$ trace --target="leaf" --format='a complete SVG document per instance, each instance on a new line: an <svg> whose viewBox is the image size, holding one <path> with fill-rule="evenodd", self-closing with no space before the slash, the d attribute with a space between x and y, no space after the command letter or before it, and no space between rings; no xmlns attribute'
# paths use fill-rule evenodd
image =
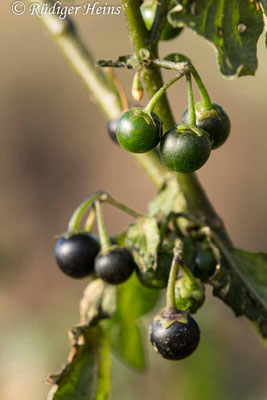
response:
<svg viewBox="0 0 267 400"><path fill-rule="evenodd" d="M219 269L211 281L214 288L214 295L220 298L231 307L237 316L243 315L256 323L262 336L267 337L267 253L255 253L234 249L231 253L230 257L234 261L223 259L222 264L222 268Z"/></svg>
<svg viewBox="0 0 267 400"><path fill-rule="evenodd" d="M121 358L129 365L137 369L141 370L145 368L145 352L143 344L143 337L141 329L139 325L139 318L151 311L156 305L159 295L159 291L149 289L140 284L135 274L133 275L130 280L123 284L118 286L117 309L116 313L112 319L105 321L106 326L107 325L112 347Z"/></svg>
<svg viewBox="0 0 267 400"><path fill-rule="evenodd" d="M257 42L259 37L263 31L264 25L263 11L258 0L251 1L247 0L181 0L179 5L170 11L168 18L170 23L174 26L186 25L211 42L216 47L218 54L218 60L220 67L221 73L227 76L231 76L254 75L257 68L257 59L256 54ZM263 6L266 10L266 1L262 1Z"/></svg>
<svg viewBox="0 0 267 400"><path fill-rule="evenodd" d="M126 245L131 248L134 258L140 269L146 271L151 268L156 268L157 264L157 258L158 248L160 241L160 234L157 222L155 218L151 217L139 217L136 223L130 225L127 232Z"/></svg>
<svg viewBox="0 0 267 400"><path fill-rule="evenodd" d="M80 302L80 311L81 319L80 321L82 325L88 325L96 319L105 318L112 316L115 312L116 308L116 287L105 283L100 279L96 279L90 283L85 290L82 298Z"/></svg>
<svg viewBox="0 0 267 400"><path fill-rule="evenodd" d="M109 345L103 329L98 325L85 329L78 327L73 329L70 333L70 337L72 349L69 358L68 362L61 373L49 377L48 382L55 385L49 393L48 400L108 400L110 389L109 366L110 368L109 351Z"/></svg>
<svg viewBox="0 0 267 400"><path fill-rule="evenodd" d="M48 382L54 385L49 394L48 400L108 400L110 389L110 374L109 341L107 335L103 327L103 322L98 322L103 318L107 318L114 314L116 306L115 302L116 298L116 287L106 284L102 280L98 279L89 283L85 290L84 295L80 303L81 325L73 328L69 333L71 345L71 351L66 365L60 373L49 377Z"/></svg>
<svg viewBox="0 0 267 400"><path fill-rule="evenodd" d="M165 217L171 212L179 212L186 209L186 204L177 180L175 176L175 178L170 178L157 195L149 204L149 214L154 217Z"/></svg>

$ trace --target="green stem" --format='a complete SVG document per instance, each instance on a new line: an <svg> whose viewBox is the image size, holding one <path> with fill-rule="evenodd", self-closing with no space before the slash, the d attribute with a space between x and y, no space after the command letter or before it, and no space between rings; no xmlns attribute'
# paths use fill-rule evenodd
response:
<svg viewBox="0 0 267 400"><path fill-rule="evenodd" d="M182 77L185 75L186 71L185 66L180 68L182 69L181 70L179 74L168 82L168 83L162 86L154 95L150 100L145 108L145 110L149 113L151 113L153 110L156 104L169 87L171 86Z"/></svg>
<svg viewBox="0 0 267 400"><path fill-rule="evenodd" d="M96 215L95 214L95 210L93 209L92 208L85 222L84 228L86 232L90 232L92 231L95 220Z"/></svg>
<svg viewBox="0 0 267 400"><path fill-rule="evenodd" d="M189 60L187 64L188 69L192 74L197 84L201 98L203 107L204 109L208 110L212 109L212 103L208 92L201 78L196 69ZM153 61L152 59L152 64L156 65L162 68L168 69L175 70L179 69L180 62L175 62L171 61L154 59Z"/></svg>
<svg viewBox="0 0 267 400"><path fill-rule="evenodd" d="M96 193L86 200L79 206L77 208L74 212L70 220L68 227L68 233L74 233L80 230L80 223L82 218L84 214L88 209L88 208L92 206L94 202L104 196L105 196L105 192L98 192Z"/></svg>
<svg viewBox="0 0 267 400"><path fill-rule="evenodd" d="M204 109L207 110L211 110L212 108L212 103L208 92L200 76L194 66L190 63L189 69L193 76L197 84L201 98L202 102L201 102Z"/></svg>
<svg viewBox="0 0 267 400"><path fill-rule="evenodd" d="M159 41L164 25L166 21L168 10L169 4L169 0L157 0L157 7L154 20L150 31L150 40L153 47Z"/></svg>
<svg viewBox="0 0 267 400"><path fill-rule="evenodd" d="M193 274L189 268L183 263L185 262L181 262L180 265L184 273L188 279L191 284L194 285L195 285L195 278Z"/></svg>
<svg viewBox="0 0 267 400"><path fill-rule="evenodd" d="M56 16L43 16L42 20L60 48L61 48L69 62L74 68L90 90L109 119L117 119L122 110L118 94L115 89L114 85L110 84L101 68L96 67L94 59L83 43L77 31L71 28L66 20L61 20ZM187 203L187 209L198 217L205 218L207 223L214 229L224 242L230 244L230 240L223 226L222 222L218 217L199 182L195 174L176 174L185 199ZM151 51L149 38L149 34L145 27L139 8L139 4L138 0L123 0L128 27L134 50L138 53L141 48L146 48ZM163 166L156 150L145 154L135 156L137 160L159 190L169 177L174 175ZM177 63L157 60L158 56L156 47L151 54L153 60L149 68L144 68L144 73L143 77L146 84L149 96L152 97L163 84L159 66L169 69L177 69ZM155 111L162 119L166 130L172 127L175 123L169 104L167 97L164 93L155 107ZM41 4L46 4L43 0Z"/></svg>
<svg viewBox="0 0 267 400"><path fill-rule="evenodd" d="M106 194L106 197L104 201L118 208L128 214L135 218L143 217L143 215L135 211L122 203L117 201L108 194Z"/></svg>
<svg viewBox="0 0 267 400"><path fill-rule="evenodd" d="M102 207L99 200L98 200L94 202L96 214L97 221L98 231L101 247L101 251L104 253L108 251L111 247L112 246L104 223L104 218L103 214Z"/></svg>
<svg viewBox="0 0 267 400"><path fill-rule="evenodd" d="M176 308L175 303L175 284L180 264L181 252L180 250L174 249L174 256L173 258L169 276L167 289L166 296L166 305L168 309L174 309Z"/></svg>
<svg viewBox="0 0 267 400"><path fill-rule="evenodd" d="M194 98L192 85L191 74L190 72L187 72L186 75L187 88L188 102L188 121L190 125L196 125L196 116L194 102Z"/></svg>
<svg viewBox="0 0 267 400"><path fill-rule="evenodd" d="M135 218L142 217L143 215L135 211L129 207L122 203L116 200L107 193L103 191L100 191L91 196L80 205L77 208L74 212L70 220L68 227L68 233L72 233L76 232L80 230L80 226L81 220L85 212L92 206L95 201L99 200L99 201L108 203L114 206Z"/></svg>

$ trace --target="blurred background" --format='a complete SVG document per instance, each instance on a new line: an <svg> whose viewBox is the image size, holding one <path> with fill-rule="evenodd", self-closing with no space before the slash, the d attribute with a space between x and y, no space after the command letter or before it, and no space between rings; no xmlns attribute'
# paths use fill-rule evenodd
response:
<svg viewBox="0 0 267 400"><path fill-rule="evenodd" d="M13 400L46 399L49 388L44 382L48 374L57 371L65 361L69 351L67 330L79 320L78 303L87 282L68 279L57 269L53 257L54 237L66 229L69 217L76 206L95 190L104 189L142 213L156 192L140 168L130 156L110 142L106 130L106 121L90 97L84 85L73 72L37 17L26 15L19 17L12 14L10 1L1 4L0 21L1 60L0 67L0 114L1 128L0 163L1 191L0 204L1 216L0 239L0 307L1 311L0 372L0 400ZM255 77L244 77L234 80L227 80L220 75L214 51L205 40L187 29L177 40L161 44L161 57L173 51L184 53L195 63L214 100L225 107L232 121L231 136L223 147L213 152L209 161L198 174L211 200L222 217L236 246L253 251L267 250L267 194L266 77L267 63L263 36L258 47L259 67ZM113 399L120 400L148 399L219 400L267 400L266 354L256 334L244 318L236 319L231 311L218 300L209 295L205 307L196 315L202 330L202 340L198 351L189 359L176 364L163 360L148 347L149 370L141 374L128 369L114 358L113 373ZM123 16L116 16L80 16L76 18L83 38L98 58L112 58L131 53ZM178 122L186 106L185 85L180 83L169 90L172 107ZM122 214L107 207L106 212L107 225L111 233L119 233L130 220ZM133 72L120 70L119 76L129 94Z"/></svg>

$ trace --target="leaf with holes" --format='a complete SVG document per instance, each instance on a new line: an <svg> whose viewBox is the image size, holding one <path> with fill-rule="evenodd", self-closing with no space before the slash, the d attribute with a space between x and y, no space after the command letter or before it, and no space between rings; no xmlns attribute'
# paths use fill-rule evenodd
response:
<svg viewBox="0 0 267 400"><path fill-rule="evenodd" d="M170 23L174 26L186 25L211 42L216 47L218 54L218 60L220 67L221 73L229 77L247 75L254 75L257 68L257 58L256 53L258 40L264 28L264 20L263 11L259 1L255 0L181 0L179 5L173 8L170 12L168 18ZM266 1L262 0L263 7L266 9Z"/></svg>

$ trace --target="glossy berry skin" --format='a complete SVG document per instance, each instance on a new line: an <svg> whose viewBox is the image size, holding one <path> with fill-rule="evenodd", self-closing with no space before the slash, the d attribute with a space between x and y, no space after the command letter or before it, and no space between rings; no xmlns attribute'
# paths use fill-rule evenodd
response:
<svg viewBox="0 0 267 400"><path fill-rule="evenodd" d="M156 9L156 5L145 5L141 7L141 13L147 29L150 30L152 26L155 17ZM175 28L167 21L166 21L163 28L160 38L160 40L165 41L167 41L175 38L182 32L183 28L181 27Z"/></svg>
<svg viewBox="0 0 267 400"><path fill-rule="evenodd" d="M166 253L162 253L158 255L158 261L156 269L150 269L144 272L137 267L137 275L140 281L143 285L148 287L152 289L162 289L167 287L170 269L173 256Z"/></svg>
<svg viewBox="0 0 267 400"><path fill-rule="evenodd" d="M229 135L231 127L230 119L224 110L219 104L213 103L213 109L210 111L205 111L202 106L200 102L195 104L196 114L196 123L197 127L205 130L208 134L210 138L213 150L221 146L227 139ZM188 110L187 108L183 115L183 123L186 124L188 123Z"/></svg>
<svg viewBox="0 0 267 400"><path fill-rule="evenodd" d="M158 316L156 316L151 325L151 332L150 334L151 342L155 350L161 354L165 358L169 360L180 360L185 358L192 354L199 344L200 336L200 329L194 318L187 313L177 309L171 310L164 308Z"/></svg>
<svg viewBox="0 0 267 400"><path fill-rule="evenodd" d="M119 284L124 282L129 279L134 270L136 265L131 254L129 250L125 248L117 246L115 246L107 252L98 256L95 261L95 269L96 275L104 281L110 284Z"/></svg>
<svg viewBox="0 0 267 400"><path fill-rule="evenodd" d="M100 250L100 246L96 238L89 234L75 234L69 238L61 237L57 242L55 248L55 255L56 261L60 269L67 275L74 278L82 278L88 276L94 272L94 262L97 255Z"/></svg>
<svg viewBox="0 0 267 400"><path fill-rule="evenodd" d="M144 153L149 151L153 149L159 142L161 138L162 134L162 122L159 116L152 111L151 115L147 113L141 108L134 108L130 110L125 112L118 121L116 134L118 142L124 149L130 152L137 153Z"/></svg>
<svg viewBox="0 0 267 400"><path fill-rule="evenodd" d="M208 136L204 130L202 136L199 136L189 128L186 130L179 130L177 125L166 132L163 136L160 145L160 152L162 161L168 168L177 172L186 173L190 173L195 171L202 167L205 164L209 157L211 152L211 144Z"/></svg>
<svg viewBox="0 0 267 400"><path fill-rule="evenodd" d="M115 120L109 120L107 124L107 128L109 135L111 139L114 143L118 144L117 138L116 135L117 121Z"/></svg>
<svg viewBox="0 0 267 400"><path fill-rule="evenodd" d="M211 249L209 248L204 248L197 250L194 258L193 267L193 271L194 275L200 279L205 282L206 281L215 273L217 262L213 253Z"/></svg>

